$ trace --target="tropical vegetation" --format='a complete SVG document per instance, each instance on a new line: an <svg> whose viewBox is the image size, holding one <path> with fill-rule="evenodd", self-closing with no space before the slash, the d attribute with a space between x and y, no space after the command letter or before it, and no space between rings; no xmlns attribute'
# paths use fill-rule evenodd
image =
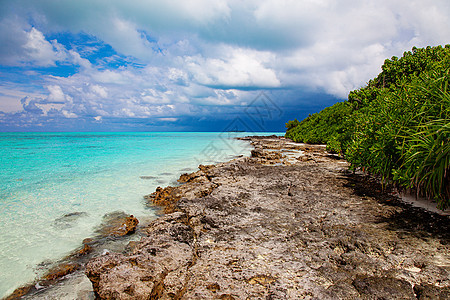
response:
<svg viewBox="0 0 450 300"><path fill-rule="evenodd" d="M394 184L401 188L414 190L417 194L437 201L439 207L443 209L450 207L450 45L415 49L404 53L401 58L393 57L384 61L381 73L364 87L350 92L347 101L340 102L317 113L309 116L301 122L294 120L287 123L286 137L298 142L315 143L326 143L329 151L340 153L350 162L352 170L359 168L378 176L384 184Z"/></svg>

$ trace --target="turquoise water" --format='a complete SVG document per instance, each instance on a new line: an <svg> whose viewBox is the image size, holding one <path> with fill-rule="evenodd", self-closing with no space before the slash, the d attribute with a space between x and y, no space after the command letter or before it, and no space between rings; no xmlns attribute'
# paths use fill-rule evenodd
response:
<svg viewBox="0 0 450 300"><path fill-rule="evenodd" d="M181 173L195 171L200 163L207 164L227 160L237 155L249 155L251 147L247 142L231 139L237 136L245 136L245 133L0 133L0 297L9 293L19 286L34 279L44 271L37 266L43 262L52 261L61 258L75 248L80 246L83 239L93 235L95 227L100 224L102 216L109 212L122 211L142 219L154 217L154 211L146 207L143 196L152 193L157 186L165 186L174 182ZM66 222L59 218L70 213L79 213L78 217Z"/></svg>

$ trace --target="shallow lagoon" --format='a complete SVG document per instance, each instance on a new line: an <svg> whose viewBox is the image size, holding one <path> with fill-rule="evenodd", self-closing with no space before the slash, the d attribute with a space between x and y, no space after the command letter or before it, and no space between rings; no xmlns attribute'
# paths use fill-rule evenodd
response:
<svg viewBox="0 0 450 300"><path fill-rule="evenodd" d="M154 211L146 206L143 196L152 193L156 187L173 184L181 173L194 171L200 163L207 164L226 160L238 155L249 155L251 147L247 142L234 140L233 137L248 135L245 133L0 133L0 297L12 292L18 286L32 280L45 271L45 263L61 258L75 248L80 246L83 239L92 235L106 213L120 211L135 215L140 219L149 219L154 217Z"/></svg>

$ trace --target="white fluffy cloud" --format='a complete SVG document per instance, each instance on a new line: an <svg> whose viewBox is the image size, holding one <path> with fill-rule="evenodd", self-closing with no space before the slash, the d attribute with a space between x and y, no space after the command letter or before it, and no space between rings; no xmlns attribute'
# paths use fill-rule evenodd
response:
<svg viewBox="0 0 450 300"><path fill-rule="evenodd" d="M0 20L0 63L4 65L19 65L30 64L43 67L54 66L56 61L65 59L65 55L57 41L47 41L43 33L35 28L28 25L25 25L13 18L9 18Z"/></svg>
<svg viewBox="0 0 450 300"><path fill-rule="evenodd" d="M0 4L0 66L28 67L27 72L38 70L33 78L39 78L38 83L25 89L27 83L21 82L15 93L11 92L14 81L9 82L7 88L0 86L0 107L17 107L18 99L11 105L5 104L15 95L22 98L23 111L40 115L58 115L65 118L86 117L101 123L107 117L154 118L164 121L174 121L183 116L214 111L226 106L239 108L244 103L248 103L259 89L269 89L292 100L303 91L324 93L345 99L349 91L359 87L380 72L380 67L384 60L394 55L399 56L414 46L421 47L448 43L450 39L450 3L446 0L351 1L315 0L234 0L156 1L123 0L33 1L16 0ZM64 43L61 36L85 34L112 48L107 55L98 47L76 42ZM68 66L73 70L66 74L46 72L47 67L59 68ZM277 97L278 105L283 106L283 97ZM96 60L93 55L104 56Z"/></svg>
<svg viewBox="0 0 450 300"><path fill-rule="evenodd" d="M248 87L271 88L280 86L280 82L277 77L274 70L268 66L274 61L274 55L268 52L257 51L226 46L222 46L222 50L223 54L218 57L210 58L206 58L200 55L185 58L185 64L187 69L198 83L209 86L216 86L228 88L239 87Z"/></svg>

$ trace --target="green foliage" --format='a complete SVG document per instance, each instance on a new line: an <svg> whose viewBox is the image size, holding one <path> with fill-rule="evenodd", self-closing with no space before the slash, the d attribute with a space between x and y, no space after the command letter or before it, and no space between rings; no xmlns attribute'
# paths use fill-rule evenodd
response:
<svg viewBox="0 0 450 300"><path fill-rule="evenodd" d="M296 120L286 123L287 130L286 137L298 142L317 144L321 143L329 146L331 151L339 153L341 150L340 139L339 135L346 131L346 125L347 116L351 110L351 106L347 103L341 102L330 107L326 108L320 112L309 116L304 120L300 122ZM292 126L295 121L297 122L297 126ZM331 138L333 143L329 143Z"/></svg>
<svg viewBox="0 0 450 300"><path fill-rule="evenodd" d="M416 188L418 194L422 194L428 197L437 200L441 208L449 207L450 191L450 94L448 87L450 81L449 70L444 74L434 72L416 85L411 86L412 92L416 92L411 101L416 108L411 111L414 125L403 127L399 138L403 139L401 150L402 155L401 159L402 165L393 171L394 180L409 188ZM416 97L425 95L427 97Z"/></svg>
<svg viewBox="0 0 450 300"><path fill-rule="evenodd" d="M295 120L289 121L286 124L287 131L288 131L294 128L300 124L300 123L296 118Z"/></svg>
<svg viewBox="0 0 450 300"><path fill-rule="evenodd" d="M385 61L380 74L368 83L366 87L350 92L348 101L337 104L309 117L288 129L286 136L298 141L328 143L326 147L332 151L343 153L353 168L361 168L373 174L379 175L384 183L394 183L404 188L416 189L417 194L436 200L442 209L450 206L450 93L449 89L450 75L450 45L443 47L429 47L422 49L413 48L411 52L405 52L402 58L395 57Z"/></svg>

